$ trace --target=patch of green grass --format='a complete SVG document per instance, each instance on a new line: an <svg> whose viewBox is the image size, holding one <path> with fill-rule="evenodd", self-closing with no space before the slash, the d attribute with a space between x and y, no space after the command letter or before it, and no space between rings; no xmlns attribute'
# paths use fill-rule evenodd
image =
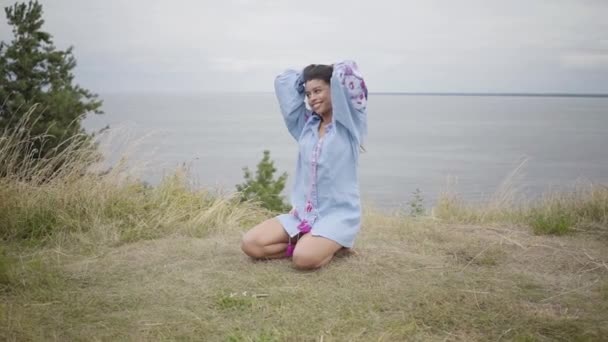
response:
<svg viewBox="0 0 608 342"><path fill-rule="evenodd" d="M218 299L216 304L218 308L224 310L237 309L241 310L251 308L253 304L252 298L233 293L221 295Z"/></svg>
<svg viewBox="0 0 608 342"><path fill-rule="evenodd" d="M21 293L27 292L30 296L31 300L37 303L42 303L55 301L60 297L61 291L66 285L66 279L53 259L43 255L34 255L29 257L23 258L13 264L11 272L12 282L12 289Z"/></svg>
<svg viewBox="0 0 608 342"><path fill-rule="evenodd" d="M515 336L514 341L517 342L536 342L539 340L533 336L526 334L523 334Z"/></svg>
<svg viewBox="0 0 608 342"><path fill-rule="evenodd" d="M262 332L250 334L251 333L243 333L237 332L239 333L230 334L226 339L227 342L277 342L287 340L284 338L280 338L280 335L273 331L262 331Z"/></svg>
<svg viewBox="0 0 608 342"><path fill-rule="evenodd" d="M7 289L11 282L11 274L10 274L14 261L11 257L9 257L4 249L0 245L0 289L4 288Z"/></svg>
<svg viewBox="0 0 608 342"><path fill-rule="evenodd" d="M529 224L532 228L535 234L539 234L564 235L570 233L575 223L573 216L569 213L558 208L547 210L541 210L537 209L532 212L529 218Z"/></svg>
<svg viewBox="0 0 608 342"><path fill-rule="evenodd" d="M602 299L608 302L608 281L605 281L599 288L600 295Z"/></svg>

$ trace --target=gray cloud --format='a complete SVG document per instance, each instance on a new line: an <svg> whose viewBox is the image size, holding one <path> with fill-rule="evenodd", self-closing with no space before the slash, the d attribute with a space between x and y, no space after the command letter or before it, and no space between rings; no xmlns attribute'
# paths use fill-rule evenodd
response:
<svg viewBox="0 0 608 342"><path fill-rule="evenodd" d="M74 45L78 62L77 79L86 87L100 91L271 91L274 75L286 67L301 67L309 63L328 63L347 58L357 60L373 91L523 91L608 92L608 1L551 0L537 1L399 1L383 0L359 2L355 5L350 1L236 1L159 1L155 0L107 1L42 0L45 9L46 29L52 33L59 48ZM0 24L0 36L5 41L9 36L4 19Z"/></svg>

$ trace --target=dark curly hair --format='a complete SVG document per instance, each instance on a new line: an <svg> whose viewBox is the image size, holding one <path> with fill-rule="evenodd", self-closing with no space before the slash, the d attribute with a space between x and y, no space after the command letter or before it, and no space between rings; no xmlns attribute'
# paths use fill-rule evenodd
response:
<svg viewBox="0 0 608 342"><path fill-rule="evenodd" d="M317 79L325 81L329 85L333 71L333 66L331 65L315 64L311 64L304 68L302 75L303 81L305 83L311 80Z"/></svg>

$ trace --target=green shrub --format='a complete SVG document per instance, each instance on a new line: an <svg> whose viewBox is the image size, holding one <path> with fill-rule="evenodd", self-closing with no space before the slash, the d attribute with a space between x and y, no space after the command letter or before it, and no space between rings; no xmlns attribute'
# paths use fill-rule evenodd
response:
<svg viewBox="0 0 608 342"><path fill-rule="evenodd" d="M236 186L236 189L240 192L242 201L247 201L252 200L260 203L261 206L274 212L284 212L289 210L289 206L285 203L281 194L285 186L287 177L287 173L282 173L275 181L274 174L277 170L274 166L274 162L270 158L270 152L265 149L263 159L258 163L255 178L247 167L243 167L245 182Z"/></svg>
<svg viewBox="0 0 608 342"><path fill-rule="evenodd" d="M411 199L407 202L407 204L409 208L409 212L410 216L416 217L417 216L421 216L425 214L424 199L421 191L418 187L412 194L412 195Z"/></svg>

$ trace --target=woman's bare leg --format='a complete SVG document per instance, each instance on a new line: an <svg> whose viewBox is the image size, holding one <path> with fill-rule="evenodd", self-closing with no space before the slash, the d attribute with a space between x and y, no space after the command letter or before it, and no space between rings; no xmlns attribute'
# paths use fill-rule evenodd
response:
<svg viewBox="0 0 608 342"><path fill-rule="evenodd" d="M275 218L264 221L247 232L243 237L241 247L244 253L253 258L258 259L267 259L284 257L287 246L289 240L289 236L284 229L278 219Z"/></svg>
<svg viewBox="0 0 608 342"><path fill-rule="evenodd" d="M300 238L296 245L293 256L293 262L296 268L309 270L321 267L327 264L333 257L335 253L342 249L341 245L327 238L306 234Z"/></svg>

